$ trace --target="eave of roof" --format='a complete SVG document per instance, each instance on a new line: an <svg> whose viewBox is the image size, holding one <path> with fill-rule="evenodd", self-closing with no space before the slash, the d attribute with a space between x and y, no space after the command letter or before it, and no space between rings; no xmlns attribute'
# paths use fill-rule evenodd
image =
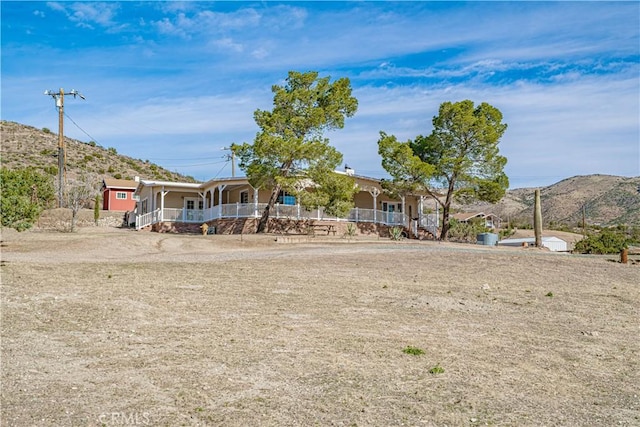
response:
<svg viewBox="0 0 640 427"><path fill-rule="evenodd" d="M124 189L136 189L138 185L137 181L119 179L111 178L103 178L103 186L109 189L113 188Z"/></svg>

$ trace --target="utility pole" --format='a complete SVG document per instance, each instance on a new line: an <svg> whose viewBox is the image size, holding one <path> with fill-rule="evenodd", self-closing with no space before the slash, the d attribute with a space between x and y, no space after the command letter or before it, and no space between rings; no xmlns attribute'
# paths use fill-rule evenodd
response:
<svg viewBox="0 0 640 427"><path fill-rule="evenodd" d="M62 88L57 93L50 90L45 91L44 94L47 95L52 96L56 102L56 106L59 112L59 130L58 134L59 138L58 143L58 182L59 186L58 191L58 207L63 207L64 188L66 177L66 150L63 131L64 121L64 95L73 95L74 99L77 96L84 100L86 98L74 89L67 93L66 94Z"/></svg>
<svg viewBox="0 0 640 427"><path fill-rule="evenodd" d="M227 156L227 160L231 160L232 172L232 177L235 177L235 149L233 144L229 147L224 147L223 150L230 150L231 154Z"/></svg>

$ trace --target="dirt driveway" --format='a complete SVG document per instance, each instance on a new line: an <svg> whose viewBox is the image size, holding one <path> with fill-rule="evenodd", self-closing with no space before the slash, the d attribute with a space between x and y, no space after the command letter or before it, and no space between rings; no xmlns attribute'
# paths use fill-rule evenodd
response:
<svg viewBox="0 0 640 427"><path fill-rule="evenodd" d="M185 236L96 228L73 234L3 230L1 264L1 426L113 426L117 425L190 426L328 426L460 426L493 425L532 426L640 425L640 265L621 265L611 257L587 257L512 248L494 248L426 242L328 238L279 243L271 236Z"/></svg>

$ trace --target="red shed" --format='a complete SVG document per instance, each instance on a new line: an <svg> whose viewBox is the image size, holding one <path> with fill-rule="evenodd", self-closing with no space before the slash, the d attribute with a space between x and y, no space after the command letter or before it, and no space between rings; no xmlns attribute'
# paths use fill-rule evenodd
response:
<svg viewBox="0 0 640 427"><path fill-rule="evenodd" d="M119 179L105 178L102 185L103 210L120 211L133 211L136 205L136 201L133 197L135 191L138 185L137 181Z"/></svg>

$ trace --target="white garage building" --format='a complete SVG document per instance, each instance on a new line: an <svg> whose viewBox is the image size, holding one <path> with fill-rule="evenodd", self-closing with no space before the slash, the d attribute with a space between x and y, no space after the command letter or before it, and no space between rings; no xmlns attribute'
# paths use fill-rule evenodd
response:
<svg viewBox="0 0 640 427"><path fill-rule="evenodd" d="M560 252L568 252L568 247L567 242L563 240L556 237L550 236L552 237L542 237L542 246L547 248L551 251ZM535 243L535 238L531 237L529 238L503 239L498 242L498 245L520 247L525 245L529 246L533 246Z"/></svg>

